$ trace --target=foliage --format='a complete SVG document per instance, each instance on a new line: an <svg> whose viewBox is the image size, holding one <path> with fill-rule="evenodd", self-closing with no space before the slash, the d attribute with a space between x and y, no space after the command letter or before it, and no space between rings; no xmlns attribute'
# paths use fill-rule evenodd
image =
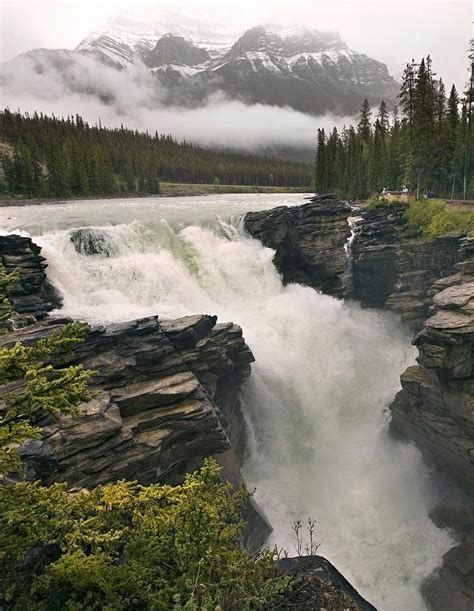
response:
<svg viewBox="0 0 474 611"><path fill-rule="evenodd" d="M373 194L368 200L367 209L371 210L381 208L387 208L394 207L402 205L404 206L408 205L405 202L397 200L389 200L382 196L377 194Z"/></svg>
<svg viewBox="0 0 474 611"><path fill-rule="evenodd" d="M183 485L175 487L156 484L145 487L132 482L120 482L73 494L67 492L65 486L57 484L49 488L23 483L0 489L0 575L3 604L12 609L128 609L256 609L274 600L288 587L288 581L277 576L272 554L267 553L256 560L237 547L237 540L241 527L239 512L248 495L244 490L234 493L230 484L221 484L219 466L212 460L206 460L200 471L187 476Z"/></svg>
<svg viewBox="0 0 474 611"><path fill-rule="evenodd" d="M17 270L7 273L2 263L0 261L0 335L6 334L7 328L7 322L12 312L11 304L8 295L9 287L18 279L19 275Z"/></svg>
<svg viewBox="0 0 474 611"><path fill-rule="evenodd" d="M91 399L94 393L88 389L88 382L92 374L79 365L62 368L54 367L50 362L82 340L87 335L88 325L76 322L64 326L58 331L32 345L18 343L9 347L0 347L0 385L13 385L2 396L2 403L0 411L0 476L22 469L17 449L18 445L29 439L37 439L41 437L41 430L33 424L40 416L49 415L57 419L62 414L78 414L77 403ZM7 295L9 285L18 277L17 272L6 274L4 267L0 264L0 301L3 305L0 310L0 333L6 332L6 321L11 312L11 308Z"/></svg>
<svg viewBox="0 0 474 611"><path fill-rule="evenodd" d="M445 201L433 199L434 200L420 200L408 207L406 215L409 225L416 233L420 234L424 237L431 238L441 236L453 231L464 231L468 232L474 225L474 213L449 209Z"/></svg>
<svg viewBox="0 0 474 611"><path fill-rule="evenodd" d="M277 158L239 153L221 152L202 149L186 142L178 143L170 136L145 133L124 129L106 129L100 126L91 126L79 116L65 118L49 117L36 113L32 115L9 112L6 108L0 115L0 138L14 146L14 156L4 156L3 162L8 192L13 194L56 197L121 194L156 194L160 192L160 181L231 185L307 186L311 180L310 169L306 165Z"/></svg>
<svg viewBox="0 0 474 611"><path fill-rule="evenodd" d="M417 63L413 60L405 66L399 98L400 108L394 107L390 121L386 103L382 101L374 118L367 100L362 104L358 126L343 127L341 133L335 128L328 134L322 129L318 130L315 172L316 190L321 193L337 192L348 198L366 198L370 193L379 192L385 187L396 191L406 184L419 195L431 192L444 196L474 197L471 183L474 177L474 157L471 153L473 135L471 127L472 115L471 109L474 92L469 87L462 101L453 85L447 97L443 80L435 78L430 56Z"/></svg>

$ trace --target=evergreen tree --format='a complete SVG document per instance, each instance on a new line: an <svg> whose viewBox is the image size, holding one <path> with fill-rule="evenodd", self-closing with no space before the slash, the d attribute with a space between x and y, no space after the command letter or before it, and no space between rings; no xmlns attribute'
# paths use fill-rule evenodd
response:
<svg viewBox="0 0 474 611"><path fill-rule="evenodd" d="M405 68L400 97L400 109L394 108L391 120L385 102L381 101L374 122L371 118L370 106L367 100L363 102L357 128L345 128L339 136L334 129L328 139L320 130L318 134L316 169L316 184L319 191L334 190L350 198L366 197L386 186L393 190L405 184L416 189L418 195L434 192L440 196L463 197L469 186L474 184L474 160L472 154L472 103L474 95L474 75L462 102L462 112L460 117L459 110L460 100L455 88L451 88L448 100L442 79L436 80L430 56L417 63L413 60Z"/></svg>

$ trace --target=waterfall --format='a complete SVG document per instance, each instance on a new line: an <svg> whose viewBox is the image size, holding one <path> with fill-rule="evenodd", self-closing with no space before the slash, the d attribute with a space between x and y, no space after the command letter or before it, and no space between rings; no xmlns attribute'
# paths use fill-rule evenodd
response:
<svg viewBox="0 0 474 611"><path fill-rule="evenodd" d="M351 216L347 218L350 229L350 234L344 247L347 259L347 263L346 268L341 277L342 284L344 288L344 294L346 297L350 297L352 292L353 286L353 243L356 236L356 229L359 223L363 218L359 216Z"/></svg>
<svg viewBox="0 0 474 611"><path fill-rule="evenodd" d="M35 237L49 263L48 276L64 298L62 314L98 322L122 320L154 314L167 318L197 313L218 314L219 320L239 323L256 359L251 378L244 389L243 406L249 430L249 452L243 469L250 488L256 486L256 497L275 528L270 542L294 554L291 531L294 520L316 519L321 553L334 563L366 598L383 611L414 611L426 609L419 591L421 582L440 564L442 555L454 544L448 531L437 528L427 515L437 500L428 471L415 447L391 439L387 433L389 418L387 407L399 387L399 373L414 360L414 350L404 329L390 313L367 311L299 285L283 286L272 262L274 252L244 234L238 223L219 221L169 223L155 214L152 221L121 222L114 226L96 223L109 245L109 256L77 254L70 238L71 222L49 231L46 227ZM114 216L114 202L107 207L108 220Z"/></svg>

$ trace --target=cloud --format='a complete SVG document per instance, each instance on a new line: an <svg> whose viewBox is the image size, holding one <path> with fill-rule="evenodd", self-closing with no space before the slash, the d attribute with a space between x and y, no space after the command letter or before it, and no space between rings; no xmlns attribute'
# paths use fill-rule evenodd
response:
<svg viewBox="0 0 474 611"><path fill-rule="evenodd" d="M0 54L3 61L13 58L16 54L37 47L74 49L83 37L113 22L146 30L179 29L200 32L206 35L211 32L214 38L219 34L237 36L249 27L261 23L283 27L304 26L338 31L350 47L388 64L390 72L396 77L401 73L403 64L413 58L418 59L430 53L439 74L447 84L455 83L458 88L462 89L468 77L467 45L471 35L472 3L467 0L242 0L236 2L224 2L216 0L101 0L2 0L0 11L1 43Z"/></svg>
<svg viewBox="0 0 474 611"><path fill-rule="evenodd" d="M44 52L39 55L26 55L4 65L0 81L2 89L2 103L11 109L32 112L36 111L59 116L79 114L90 123L100 122L106 127L118 127L122 124L132 129L173 135L178 140L186 140L207 147L218 147L252 151L263 150L273 147L314 148L317 127L331 128L354 122L354 117L336 117L330 114L314 117L291 109L259 104L248 104L227 98L217 91L202 105L194 109L165 105L167 92L140 62L126 70L118 71L86 56L78 56L69 52L57 53Z"/></svg>

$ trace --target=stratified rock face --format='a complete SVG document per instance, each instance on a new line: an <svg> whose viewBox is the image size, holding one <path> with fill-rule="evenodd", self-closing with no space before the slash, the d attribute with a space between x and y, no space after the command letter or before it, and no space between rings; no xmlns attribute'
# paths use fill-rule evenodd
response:
<svg viewBox="0 0 474 611"><path fill-rule="evenodd" d="M246 230L255 238L260 240L264 245L275 250L274 262L285 283L300 283L316 288L333 295L342 295L343 287L340 276L344 273L347 265L347 256L344 248L350 233L347 217L351 214L351 209L346 203L329 196L320 196L312 199L310 203L299 206L288 207L284 206L265 211L247 213L244 222Z"/></svg>
<svg viewBox="0 0 474 611"><path fill-rule="evenodd" d="M459 248L461 239L459 235L446 236L428 240L414 240L405 217L406 206L402 204L362 212L362 221L358 225L353 243L352 282L352 292L350 296L358 300L366 307L383 307L399 313L403 322L407 323L413 330L418 331L429 314L429 309L432 304L430 290L435 280L453 274L460 257Z"/></svg>
<svg viewBox="0 0 474 611"><path fill-rule="evenodd" d="M234 416L230 410L239 410L238 393L241 385L250 373L250 364L254 359L242 336L241 328L231 323L216 325L216 317L198 315L161 323L155 317L124 323L92 328L86 340L60 362L65 365L81 362L85 368L97 371L93 381L100 394L84 406L85 416L78 419L62 418L60 422L43 422L44 435L42 440L29 442L22 448L22 454L29 467L31 477L38 477L45 483L67 481L70 486L89 487L119 479L136 480L144 484L159 481L203 457L222 453L231 447L225 428L226 422ZM10 345L17 341L34 342L48 335L65 322L51 320L5 336L0 345ZM215 404L218 397L221 409Z"/></svg>
<svg viewBox="0 0 474 611"><path fill-rule="evenodd" d="M392 426L404 434L417 441L422 450L432 457L442 467L447 468L456 479L474 490L474 370L473 363L474 335L474 280L449 287L434 295L434 315L425 322L424 328L413 341L419 350L418 365L407 369L401 376L402 389L397 395L391 406L393 415Z"/></svg>
<svg viewBox="0 0 474 611"><path fill-rule="evenodd" d="M45 260L40 254L41 250L30 238L13 234L0 237L0 260L7 272L18 271L20 277L9 287L8 294L14 313L11 323L16 329L46 317L49 312L60 305L60 300L59 296L47 280L45 272L46 267Z"/></svg>
<svg viewBox="0 0 474 611"><path fill-rule="evenodd" d="M354 611L376 611L375 607L365 600L334 566L326 559L317 555L311 555L292 558L284 558L279 561L279 567L286 574L298 578L298 584L294 589L285 599L285 608L292 609L296 611L305 611L311 609L319 609Z"/></svg>

